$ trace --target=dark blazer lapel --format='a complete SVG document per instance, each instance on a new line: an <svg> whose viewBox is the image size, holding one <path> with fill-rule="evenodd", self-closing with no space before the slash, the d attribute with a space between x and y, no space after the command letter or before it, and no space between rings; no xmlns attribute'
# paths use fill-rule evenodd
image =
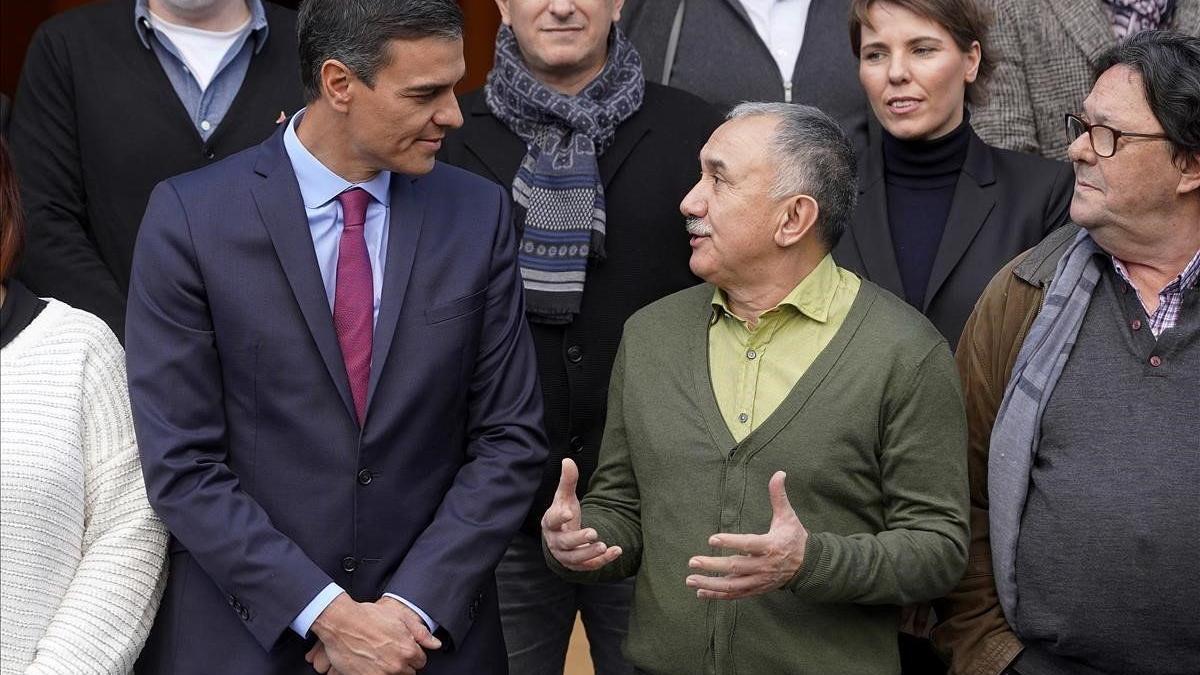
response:
<svg viewBox="0 0 1200 675"><path fill-rule="evenodd" d="M841 47L836 40L845 30L845 10L840 3L834 3L827 0L812 0L808 10L801 48L792 71L792 83L812 82L817 73L830 66L828 60L823 56L833 49ZM801 92L793 91L793 100L797 100Z"/></svg>
<svg viewBox="0 0 1200 675"><path fill-rule="evenodd" d="M725 0L726 4L729 5L732 10L753 29L753 23L744 7L739 0ZM658 0L652 0L657 2Z"/></svg>
<svg viewBox="0 0 1200 675"><path fill-rule="evenodd" d="M971 243L994 207L996 199L992 187L995 183L994 168L990 148L972 132L963 167L958 179L944 231L932 268L924 298L923 311L927 311L934 297L968 249Z"/></svg>
<svg viewBox="0 0 1200 675"><path fill-rule="evenodd" d="M866 154L860 164L860 176L858 206L854 214L852 224L846 234L853 238L868 276L873 282L900 297L904 297L904 289L895 255L895 249L890 234L890 227L887 214L886 186L883 175L882 145L880 131L873 121L870 126L870 141Z"/></svg>
<svg viewBox="0 0 1200 675"><path fill-rule="evenodd" d="M1097 59L1107 48L1116 43L1116 38L1108 21L1106 14L1097 0L1081 2L1063 2L1059 0L1043 0L1045 4L1057 15L1064 29L1082 50L1090 64L1095 64Z"/></svg>
<svg viewBox="0 0 1200 675"><path fill-rule="evenodd" d="M468 114L473 118L470 124L466 124L458 133L462 134L464 146L479 159L492 174L494 180L502 185L511 185L522 160L526 153L526 145L497 118L493 116L486 104L484 92L480 90L475 96Z"/></svg>
<svg viewBox="0 0 1200 675"><path fill-rule="evenodd" d="M373 338L373 350L367 402L368 412L384 366L387 361L394 338L399 315L402 307L415 259L427 201L425 192L420 180L399 174L393 174L390 189L389 231L386 262L379 315Z"/></svg>
<svg viewBox="0 0 1200 675"><path fill-rule="evenodd" d="M341 351L334 328L325 288L320 273L297 180L283 146L283 125L279 130L260 146L260 154L254 170L264 179L252 188L259 212L273 244L286 277L331 378L342 398L347 412L357 421Z"/></svg>

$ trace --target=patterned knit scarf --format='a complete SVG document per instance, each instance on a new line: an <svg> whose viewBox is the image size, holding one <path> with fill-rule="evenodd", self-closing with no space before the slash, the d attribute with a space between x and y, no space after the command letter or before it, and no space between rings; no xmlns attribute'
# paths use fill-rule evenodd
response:
<svg viewBox="0 0 1200 675"><path fill-rule="evenodd" d="M1173 0L1102 0L1111 20L1113 32L1119 40L1143 30L1166 28L1173 6Z"/></svg>
<svg viewBox="0 0 1200 675"><path fill-rule="evenodd" d="M576 96L561 94L538 81L525 66L511 28L502 25L496 39L495 62L485 87L486 103L493 114L527 144L527 152L513 181L514 220L524 230L518 256L524 285L527 312L531 321L553 324L569 324L580 310L588 258L604 258L605 202L597 159L610 145L618 125L634 114L642 104L645 86L639 55L617 26L612 26L607 61L601 73Z"/></svg>
<svg viewBox="0 0 1200 675"><path fill-rule="evenodd" d="M1035 319L1020 349L991 433L988 464L989 522L995 582L1002 610L1010 626L1019 634L1016 611L1018 600L1015 574L1016 554L1020 525L1029 488L1030 473L1039 442L1043 415L1076 340L1101 273L1095 254L1102 250L1082 228L1060 260L1046 293L1043 308Z"/></svg>

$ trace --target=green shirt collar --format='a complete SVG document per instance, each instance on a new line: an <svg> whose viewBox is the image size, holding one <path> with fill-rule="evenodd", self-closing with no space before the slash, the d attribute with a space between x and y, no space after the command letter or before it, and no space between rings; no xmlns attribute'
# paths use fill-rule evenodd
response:
<svg viewBox="0 0 1200 675"><path fill-rule="evenodd" d="M775 313L785 307L789 307L818 322L825 323L828 319L839 279L836 266L831 255L827 254L813 270L803 279L773 308L764 313L763 317ZM724 314L744 322L746 321L735 314L729 309L724 292L720 288L715 288L712 303L716 317Z"/></svg>

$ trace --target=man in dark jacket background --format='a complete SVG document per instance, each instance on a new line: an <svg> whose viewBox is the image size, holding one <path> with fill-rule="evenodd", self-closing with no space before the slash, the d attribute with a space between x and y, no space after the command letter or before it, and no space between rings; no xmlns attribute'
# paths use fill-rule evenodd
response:
<svg viewBox="0 0 1200 675"><path fill-rule="evenodd" d="M503 24L497 39L496 62L486 87L463 97L464 128L448 137L440 158L513 188L516 227L522 232L521 263L530 322L536 346L552 457L525 528L516 536L498 569L497 580L511 672L526 675L561 672L576 612L581 610L598 674L631 673L619 650L626 631L632 585L627 581L588 587L564 582L545 567L536 522L550 502L563 457L571 457L582 467L581 491L594 467L604 425L608 380L625 319L646 304L698 282L688 269L689 241L678 205L693 181L696 157L705 140L721 119L715 110L691 94L643 81L639 56L614 25L622 10L623 0L580 0L570 3L499 0Z"/></svg>
<svg viewBox="0 0 1200 675"><path fill-rule="evenodd" d="M31 290L98 315L123 340L126 297L135 238L151 190L160 180L204 166L262 141L274 131L278 120L302 107L294 11L256 0L109 0L66 12L42 24L32 40L24 64L11 121L10 142L27 214L28 246L20 275Z"/></svg>

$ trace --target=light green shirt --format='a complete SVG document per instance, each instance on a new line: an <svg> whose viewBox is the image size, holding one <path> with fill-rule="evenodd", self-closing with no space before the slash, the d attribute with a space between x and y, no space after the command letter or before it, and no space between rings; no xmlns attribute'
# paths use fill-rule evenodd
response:
<svg viewBox="0 0 1200 675"><path fill-rule="evenodd" d="M714 319L709 328L708 355L714 393L724 420L732 436L739 443L776 409L842 325L862 283L856 275L837 266L827 254L818 265L775 307L762 314L754 328L730 311L723 292L718 289L713 294Z"/></svg>

